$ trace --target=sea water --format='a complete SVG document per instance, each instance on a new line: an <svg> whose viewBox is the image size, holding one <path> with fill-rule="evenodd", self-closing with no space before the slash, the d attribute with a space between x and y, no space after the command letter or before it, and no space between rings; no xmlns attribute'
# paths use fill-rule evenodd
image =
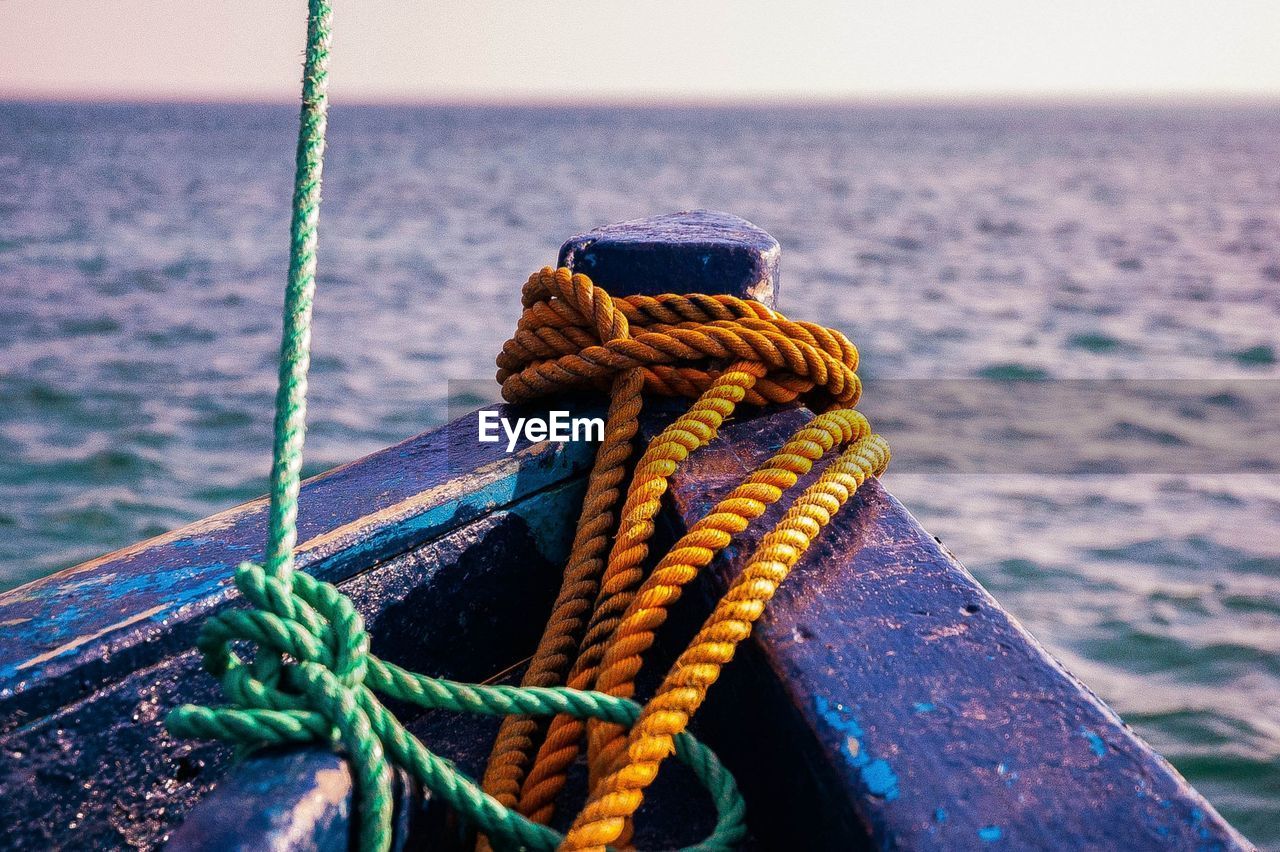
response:
<svg viewBox="0 0 1280 852"><path fill-rule="evenodd" d="M1059 105L617 109L334 106L325 181L308 446L310 474L436 426L447 416L449 383L489 379L494 355L517 319L519 286L569 235L612 221L696 207L729 210L769 230L783 244L782 306L796 316L841 327L862 349L867 407L898 452L885 483L1027 627L1258 843L1280 849L1280 469L1274 400L1280 338L1280 106ZM291 106L69 105L0 103L0 588L10 587L260 495L266 489L296 114ZM1020 381L1083 395L1051 403L1039 426L1023 424ZM899 402L877 415L877 399Z"/></svg>

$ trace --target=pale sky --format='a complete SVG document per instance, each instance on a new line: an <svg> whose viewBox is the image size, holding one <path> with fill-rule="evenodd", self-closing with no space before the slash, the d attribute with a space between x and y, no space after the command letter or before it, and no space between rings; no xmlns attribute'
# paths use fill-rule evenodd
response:
<svg viewBox="0 0 1280 852"><path fill-rule="evenodd" d="M597 0L575 3L544 0L336 0L332 92L334 99L440 101L733 99L1002 97L1007 96L1280 96L1280 0L940 0L934 3L905 0ZM0 97L296 100L306 3L290 0L0 0Z"/></svg>

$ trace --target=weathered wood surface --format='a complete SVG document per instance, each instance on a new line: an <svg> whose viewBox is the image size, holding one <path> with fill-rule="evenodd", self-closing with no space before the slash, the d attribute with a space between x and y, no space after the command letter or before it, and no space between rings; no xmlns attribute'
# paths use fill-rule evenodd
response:
<svg viewBox="0 0 1280 852"><path fill-rule="evenodd" d="M1181 776L1043 649L877 481L871 480L827 528L771 601L744 653L714 690L701 730L745 786L753 830L764 845L778 848L849 849L853 837L867 836L872 849L971 849L990 845L1013 849L1246 849L1251 848ZM674 525L686 528L812 415L797 409L762 420L730 422L711 446L693 456L673 480ZM713 565L712 591L719 594L744 563L764 523ZM775 519L784 509L779 504L763 520ZM806 820L770 814L809 814Z"/></svg>
<svg viewBox="0 0 1280 852"><path fill-rule="evenodd" d="M205 615L226 604L231 592L231 570L242 561L261 558L266 529L265 497L139 544L0 594L0 623L5 629L0 648L0 734L87 695L124 674L154 663L175 650L189 648ZM379 561L581 473L590 464L591 448L580 444L542 444L508 455L500 445L476 443L474 421L453 423L307 481L300 497L298 565L326 581L339 582Z"/></svg>
<svg viewBox="0 0 1280 852"><path fill-rule="evenodd" d="M559 264L588 275L614 295L656 295L668 292L726 294L755 299L773 308L778 296L778 267L781 251L777 240L761 229L734 215L710 211L691 211L608 225L566 241L559 254Z"/></svg>
<svg viewBox="0 0 1280 852"><path fill-rule="evenodd" d="M203 616L236 602L226 584L232 562L260 555L265 508L256 503L103 561L88 570L17 590L18 605L29 608L46 599L74 611L60 613L63 625L129 622L118 630L87 629L88 640L49 661L58 663L52 690L30 680L4 699L7 730L0 739L0 818L9 828L8 845L16 849L156 847L230 765L230 749L215 744L173 740L163 729L164 714L182 702L218 702L217 684L203 672L192 642ZM304 486L300 520L303 537L312 541L299 562L340 585L366 619L376 653L424 671L469 681L486 677L516 661L514 648L537 641L567 549L584 485L582 469L591 448L522 445L512 457L476 455L474 469L461 473L444 465L444 445L454 424L348 466ZM37 612L3 638L5 654L29 659L59 645L38 630L50 618ZM120 617L131 607L142 613L166 603L165 576L175 597L189 599L162 619ZM77 577L87 573L98 581L76 590ZM183 552L198 553L199 562L181 563ZM205 598L196 597L191 585L208 588ZM341 506L326 498L341 493Z"/></svg>

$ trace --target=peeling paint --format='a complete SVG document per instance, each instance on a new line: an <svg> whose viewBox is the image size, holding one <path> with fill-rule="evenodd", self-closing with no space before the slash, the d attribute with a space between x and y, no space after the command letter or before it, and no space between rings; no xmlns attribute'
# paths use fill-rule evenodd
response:
<svg viewBox="0 0 1280 852"><path fill-rule="evenodd" d="M168 608L162 604L139 613L94 633L77 638L17 665L16 669L20 671L41 664L112 632L146 619Z"/></svg>
<svg viewBox="0 0 1280 852"><path fill-rule="evenodd" d="M899 795L899 780L886 760L871 757L860 739L865 735L861 727L841 704L832 705L824 696L815 696L814 705L816 711L828 725L845 735L845 747L846 761L854 768L863 784L871 795L889 801L895 800Z"/></svg>

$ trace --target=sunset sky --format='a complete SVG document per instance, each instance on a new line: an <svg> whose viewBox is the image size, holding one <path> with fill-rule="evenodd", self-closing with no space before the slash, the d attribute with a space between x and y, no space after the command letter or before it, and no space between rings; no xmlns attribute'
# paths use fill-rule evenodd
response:
<svg viewBox="0 0 1280 852"><path fill-rule="evenodd" d="M1186 0L1122 0L911 2L836 0L657 0L626 2L335 0L334 98L351 100L471 101L576 100L585 101L925 97L1234 95L1280 97L1280 4L1273 0L1206 2ZM305 3L295 0L0 0L0 96L93 99L292 100L297 93Z"/></svg>

